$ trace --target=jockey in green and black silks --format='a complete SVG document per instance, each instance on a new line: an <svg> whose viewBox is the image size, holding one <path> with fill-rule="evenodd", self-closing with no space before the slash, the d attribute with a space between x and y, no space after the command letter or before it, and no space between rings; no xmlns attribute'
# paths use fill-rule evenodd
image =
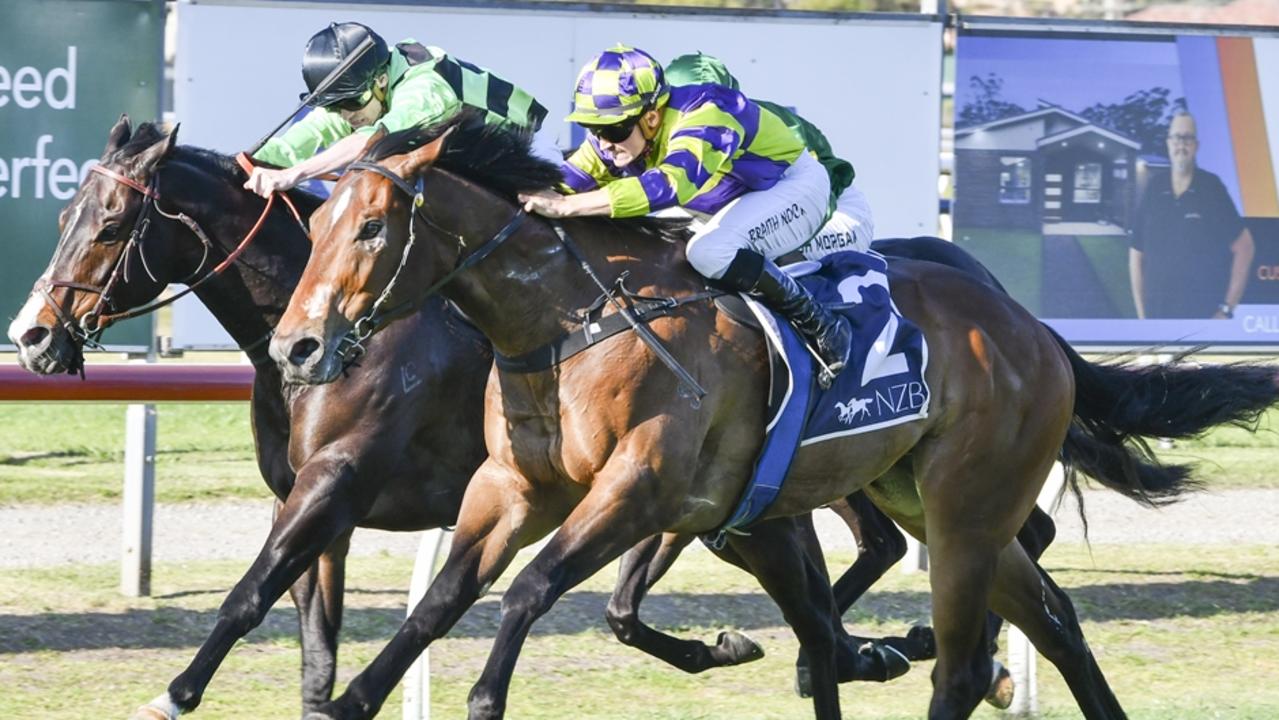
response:
<svg viewBox="0 0 1279 720"><path fill-rule="evenodd" d="M481 111L487 122L507 124L533 135L541 126L547 111L530 94L488 70L453 57L437 47L425 46L409 38L390 48L382 38L363 24L336 22L313 36L306 46L303 61L303 77L309 91L314 91L327 75L366 39L372 37L374 45L312 102L314 109L279 137L269 140L253 157L285 169L256 168L245 187L265 196L327 173L340 170L358 158L369 137L379 128L392 132L416 126L427 126L449 121L467 106ZM536 153L557 163L562 157L550 142L534 135Z"/></svg>
<svg viewBox="0 0 1279 720"><path fill-rule="evenodd" d="M777 115L803 139L807 148L826 169L831 181L830 216L821 230L799 250L807 259L815 260L833 252L845 250L866 251L874 238L873 215L867 198L854 184L855 172L852 165L835 154L824 134L813 124L788 108L768 101L753 99L756 103ZM714 83L740 90L738 81L718 58L699 52L678 56L665 66L667 83L674 86Z"/></svg>
<svg viewBox="0 0 1279 720"><path fill-rule="evenodd" d="M578 76L573 113L566 118L588 129L588 138L562 166L568 195L545 193L523 196L528 210L552 217L592 215L635 217L678 206L710 218L695 230L685 254L694 269L721 287L751 293L799 329L821 359L828 379L846 364L852 335L847 321L816 303L808 292L774 264L773 259L804 245L825 224L831 183L826 170L806 150L803 142L777 115L729 87L711 83L671 88L659 63L645 52L624 45L610 48L588 63Z"/></svg>

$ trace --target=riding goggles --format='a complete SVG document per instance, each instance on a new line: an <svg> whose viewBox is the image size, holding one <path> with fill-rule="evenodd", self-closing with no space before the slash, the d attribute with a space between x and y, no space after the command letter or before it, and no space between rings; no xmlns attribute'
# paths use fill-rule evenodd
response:
<svg viewBox="0 0 1279 720"><path fill-rule="evenodd" d="M585 126L587 131L599 139L614 144L623 142L627 140L638 123L639 116L616 124L602 125L591 125Z"/></svg>
<svg viewBox="0 0 1279 720"><path fill-rule="evenodd" d="M373 98L373 89L368 89L359 95L341 100L326 106L331 109L355 112L364 108Z"/></svg>

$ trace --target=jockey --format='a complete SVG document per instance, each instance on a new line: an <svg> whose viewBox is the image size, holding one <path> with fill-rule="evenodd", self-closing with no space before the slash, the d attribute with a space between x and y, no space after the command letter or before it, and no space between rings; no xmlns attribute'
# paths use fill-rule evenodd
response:
<svg viewBox="0 0 1279 720"><path fill-rule="evenodd" d="M825 169L806 151L800 138L776 115L727 86L708 84L672 88L667 85L661 65L646 52L616 45L587 63L578 76L574 112L566 118L587 128L589 138L562 166L570 195L547 193L521 196L527 210L551 217L596 215L634 217L677 206L711 217L695 231L685 250L689 264L719 287L750 293L791 322L810 343L824 367L823 379L827 382L847 363L852 333L846 320L817 303L810 294L771 260L806 243L824 224L831 183Z"/></svg>
<svg viewBox="0 0 1279 720"><path fill-rule="evenodd" d="M361 23L333 23L310 38L303 56L303 78L311 92L366 38L373 38L373 46L311 102L316 108L281 135L268 141L253 157L285 169L255 168L245 187L264 197L327 173L343 169L360 156L370 136L380 127L392 132L420 125L431 125L451 120L467 105L486 112L485 121L507 123L533 134L540 128L547 111L531 95L485 69L450 56L438 48L424 46L409 38L390 49L382 38ZM537 147L538 154L559 163L563 156L556 149Z"/></svg>
<svg viewBox="0 0 1279 720"><path fill-rule="evenodd" d="M853 185L855 170L851 164L835 155L826 137L817 127L788 108L755 98L755 103L777 115L804 140L806 147L826 169L831 181L830 215L825 225L814 238L799 249L808 260L818 260L828 254L845 250L868 251L874 238L872 212L866 196ZM738 81L718 58L698 52L679 56L665 65L665 74L668 84L675 86L715 83L740 90Z"/></svg>

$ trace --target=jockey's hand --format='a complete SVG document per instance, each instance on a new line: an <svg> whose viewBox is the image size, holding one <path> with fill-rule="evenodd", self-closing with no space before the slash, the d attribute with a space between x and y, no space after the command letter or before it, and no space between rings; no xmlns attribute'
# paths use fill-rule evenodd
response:
<svg viewBox="0 0 1279 720"><path fill-rule="evenodd" d="M248 180L243 187L264 198L269 198L273 192L291 189L297 184L298 180L289 169L272 169L255 166Z"/></svg>
<svg viewBox="0 0 1279 720"><path fill-rule="evenodd" d="M571 212L565 197L550 190L543 190L535 193L522 193L518 196L520 201L524 203L524 208L526 212L538 214L550 218L561 218L568 217Z"/></svg>

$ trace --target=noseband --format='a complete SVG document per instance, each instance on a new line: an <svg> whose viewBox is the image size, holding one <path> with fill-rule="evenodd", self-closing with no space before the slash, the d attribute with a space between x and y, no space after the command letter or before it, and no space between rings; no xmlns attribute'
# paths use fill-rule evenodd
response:
<svg viewBox="0 0 1279 720"><path fill-rule="evenodd" d="M408 262L409 254L416 241L415 218L444 235L456 239L459 249L459 258L453 269L428 289L423 297L429 297L445 286L462 272L476 265L496 250L519 230L527 216L522 208L487 242L468 255L461 254L468 248L463 236L443 228L426 216L422 209L425 203L424 192L424 177L419 175L415 186L392 171L376 163L361 161L350 164L348 172L361 170L375 173L387 179L413 200L409 223L409 237L402 252L400 261L391 279L367 312L356 320L351 329L340 338L336 352L344 366L348 366L366 352L365 342L391 318L412 305L411 301L404 301L384 311L397 281Z"/></svg>
<svg viewBox="0 0 1279 720"><path fill-rule="evenodd" d="M63 327L81 346L103 350L99 338L107 326L118 321L146 315L172 303L193 291L207 281L223 273L245 250L265 223L277 195L273 194L267 201L260 217L239 245L219 264L193 282L207 264L212 245L208 236L194 219L181 212L168 213L159 206L158 171L153 173L147 186L101 164L95 164L89 170L139 192L145 199L132 231L105 284L101 287L77 282L43 278L37 282L36 287ZM128 259L131 252L136 248L142 267L153 281L160 282L149 268L141 243L150 227L152 210L165 218L181 222L200 240L203 250L200 262L190 274L176 282L188 286L174 295L136 308L113 313L104 311L114 306L109 295L121 278L128 282ZM62 288L96 294L98 298L92 309L78 321L66 313L52 296L51 289ZM286 194L280 195L304 230L306 226L296 208ZM251 165L247 157L241 153L236 159L247 172L251 172ZM253 346L269 340L269 334ZM82 368L68 368L73 372ZM82 355L78 364L82 365Z"/></svg>

